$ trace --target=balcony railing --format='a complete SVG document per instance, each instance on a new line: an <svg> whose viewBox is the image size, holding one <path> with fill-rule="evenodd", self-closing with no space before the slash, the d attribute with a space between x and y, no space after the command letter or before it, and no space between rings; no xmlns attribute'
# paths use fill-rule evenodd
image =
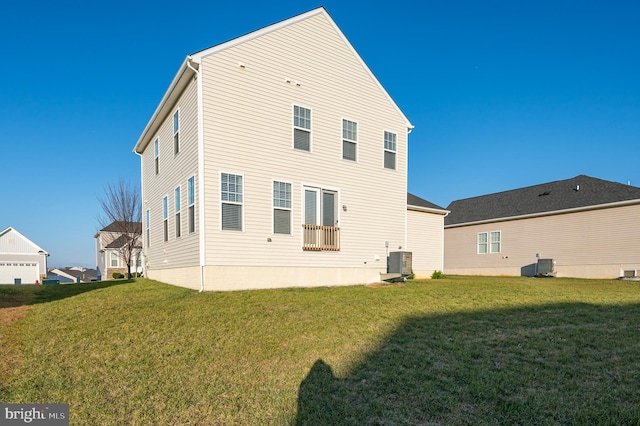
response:
<svg viewBox="0 0 640 426"><path fill-rule="evenodd" d="M304 224L302 225L303 229L304 239L303 250L310 251L340 251L340 228L338 227L305 224Z"/></svg>

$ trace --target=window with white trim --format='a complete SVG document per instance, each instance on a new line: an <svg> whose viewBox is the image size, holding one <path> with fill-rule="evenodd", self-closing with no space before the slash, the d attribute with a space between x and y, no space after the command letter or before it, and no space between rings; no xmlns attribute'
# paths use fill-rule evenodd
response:
<svg viewBox="0 0 640 426"><path fill-rule="evenodd" d="M490 234L491 240L490 249L490 253L500 253L501 251L501 231L492 231Z"/></svg>
<svg viewBox="0 0 640 426"><path fill-rule="evenodd" d="M154 160L155 174L158 175L159 173L159 140L157 137L154 143Z"/></svg>
<svg viewBox="0 0 640 426"><path fill-rule="evenodd" d="M231 230L242 231L243 184L243 176L226 173L221 173L221 202L222 230Z"/></svg>
<svg viewBox="0 0 640 426"><path fill-rule="evenodd" d="M293 110L294 144L295 149L306 151L310 151L311 145L311 110L300 106L294 105Z"/></svg>
<svg viewBox="0 0 640 426"><path fill-rule="evenodd" d="M291 234L291 183L275 181L273 183L273 234Z"/></svg>
<svg viewBox="0 0 640 426"><path fill-rule="evenodd" d="M173 118L173 122L174 142L174 155L179 153L179 110L177 110L174 115Z"/></svg>
<svg viewBox="0 0 640 426"><path fill-rule="evenodd" d="M175 188L174 194L175 210L175 235L178 239L181 235L181 201L180 186Z"/></svg>
<svg viewBox="0 0 640 426"><path fill-rule="evenodd" d="M343 159L354 161L356 161L357 141L357 124L358 123L344 119L342 121L342 136L343 140L342 144L343 152Z"/></svg>
<svg viewBox="0 0 640 426"><path fill-rule="evenodd" d="M395 133L384 131L384 167L390 169L396 169L396 162L397 142L397 138Z"/></svg>
<svg viewBox="0 0 640 426"><path fill-rule="evenodd" d="M487 254L488 252L488 233L486 232L482 232L477 234L477 253L480 254Z"/></svg>
<svg viewBox="0 0 640 426"><path fill-rule="evenodd" d="M119 257L117 252L115 251L111 251L110 254L110 266L113 267L118 267L118 259Z"/></svg>
<svg viewBox="0 0 640 426"><path fill-rule="evenodd" d="M195 179L193 176L188 179L188 200L187 198L188 206L188 225L189 233L195 232Z"/></svg>
<svg viewBox="0 0 640 426"><path fill-rule="evenodd" d="M165 242L168 241L168 198L166 195L163 199L163 233L164 233L163 237Z"/></svg>

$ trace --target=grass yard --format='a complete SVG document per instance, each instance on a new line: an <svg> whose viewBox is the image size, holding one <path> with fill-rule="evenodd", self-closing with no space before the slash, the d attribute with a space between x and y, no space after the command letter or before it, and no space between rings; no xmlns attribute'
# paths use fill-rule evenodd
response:
<svg viewBox="0 0 640 426"><path fill-rule="evenodd" d="M545 279L494 277L447 277L437 280L388 285L216 293L201 293L146 280L51 286L0 286L0 401L15 403L69 403L72 425L193 425L264 424L321 425L328 424L383 425L627 424L640 425L640 283L605 280Z"/></svg>

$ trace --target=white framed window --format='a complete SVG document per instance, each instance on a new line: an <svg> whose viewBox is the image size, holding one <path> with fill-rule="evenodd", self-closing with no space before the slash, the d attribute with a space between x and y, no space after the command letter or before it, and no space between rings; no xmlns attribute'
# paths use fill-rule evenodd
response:
<svg viewBox="0 0 640 426"><path fill-rule="evenodd" d="M159 173L159 140L157 137L154 143L154 160L155 174L158 175Z"/></svg>
<svg viewBox="0 0 640 426"><path fill-rule="evenodd" d="M307 151L311 151L311 110L294 104L293 109L293 121L294 143L294 148L300 150Z"/></svg>
<svg viewBox="0 0 640 426"><path fill-rule="evenodd" d="M384 131L384 167L388 169L396 169L396 163L397 141L397 137L395 133Z"/></svg>
<svg viewBox="0 0 640 426"><path fill-rule="evenodd" d="M273 181L273 234L291 234L291 192L292 184L287 182Z"/></svg>
<svg viewBox="0 0 640 426"><path fill-rule="evenodd" d="M487 254L488 252L488 233L486 232L482 232L477 234L477 253L480 254Z"/></svg>
<svg viewBox="0 0 640 426"><path fill-rule="evenodd" d="M150 247L150 211L148 208L145 213L145 223L146 233L145 238L147 248L148 247Z"/></svg>
<svg viewBox="0 0 640 426"><path fill-rule="evenodd" d="M180 150L179 143L179 110L176 110L173 117L173 122L174 144L174 155L179 153L179 148Z"/></svg>
<svg viewBox="0 0 640 426"><path fill-rule="evenodd" d="M221 173L221 204L222 230L230 230L243 231L243 176L227 173Z"/></svg>
<svg viewBox="0 0 640 426"><path fill-rule="evenodd" d="M165 242L168 241L168 198L169 197L165 196L162 203L163 205L163 238Z"/></svg>
<svg viewBox="0 0 640 426"><path fill-rule="evenodd" d="M119 257L117 252L115 251L111 251L110 254L110 266L113 267L118 267L119 265Z"/></svg>
<svg viewBox="0 0 640 426"><path fill-rule="evenodd" d="M181 235L181 189L179 185L174 191L175 215L175 235L178 239Z"/></svg>
<svg viewBox="0 0 640 426"><path fill-rule="evenodd" d="M491 241L490 244L490 253L500 253L501 251L501 231L492 231L490 234Z"/></svg>
<svg viewBox="0 0 640 426"><path fill-rule="evenodd" d="M349 120L343 119L342 122L342 148L343 154L342 158L347 160L356 161L357 157L357 123Z"/></svg>
<svg viewBox="0 0 640 426"><path fill-rule="evenodd" d="M188 195L187 199L188 207L188 225L189 233L195 232L195 177L191 176L188 180Z"/></svg>

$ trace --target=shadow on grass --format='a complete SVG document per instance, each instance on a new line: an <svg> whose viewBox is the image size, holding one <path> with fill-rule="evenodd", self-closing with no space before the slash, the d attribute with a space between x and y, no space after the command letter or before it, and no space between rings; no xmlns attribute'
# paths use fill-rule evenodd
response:
<svg viewBox="0 0 640 426"><path fill-rule="evenodd" d="M296 425L312 425L517 424L640 424L640 386L640 328L640 305L623 305L555 304L494 311L408 318L382 342L377 350L369 354L344 378L336 378L330 366L320 359L315 362L299 387Z"/></svg>
<svg viewBox="0 0 640 426"><path fill-rule="evenodd" d="M67 298L91 291L134 282L136 281L125 279L123 280L114 280L86 283L67 284L55 285L23 285L19 286L7 285L0 286L0 308L12 307L16 307L50 302Z"/></svg>

